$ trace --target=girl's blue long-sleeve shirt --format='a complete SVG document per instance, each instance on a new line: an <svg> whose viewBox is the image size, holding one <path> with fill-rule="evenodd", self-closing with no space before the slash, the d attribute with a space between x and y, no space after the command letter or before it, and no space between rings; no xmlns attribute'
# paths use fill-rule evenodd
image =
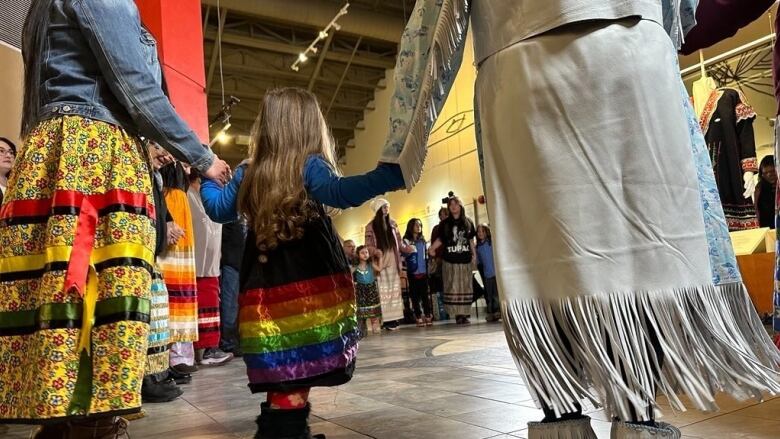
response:
<svg viewBox="0 0 780 439"><path fill-rule="evenodd" d="M380 163L376 169L362 175L346 177L338 177L321 155L312 155L306 161L304 167L304 185L310 197L319 203L341 209L359 206L376 196L404 187L404 181L399 165ZM217 182L204 178L201 187L201 196L206 213L214 222L227 223L238 219L237 199L240 187L247 165L242 165L237 168L231 181L226 186L220 186Z"/></svg>

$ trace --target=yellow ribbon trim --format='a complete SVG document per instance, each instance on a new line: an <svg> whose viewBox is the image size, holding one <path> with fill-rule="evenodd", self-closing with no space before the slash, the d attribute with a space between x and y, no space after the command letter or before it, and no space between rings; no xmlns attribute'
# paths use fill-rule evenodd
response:
<svg viewBox="0 0 780 439"><path fill-rule="evenodd" d="M79 343L77 349L77 354L84 350L89 357L91 354L91 332L95 322L95 316L96 304L98 297L98 279L94 264L91 263L89 268L86 286L86 291L83 298L83 308L82 323Z"/></svg>
<svg viewBox="0 0 780 439"><path fill-rule="evenodd" d="M49 263L63 261L69 261L73 247L67 246L53 246L46 249L45 253L30 255L25 255L0 258L0 273L4 274L9 273L42 269ZM124 257L131 257L141 259L152 265L154 260L154 256L153 251L141 244L133 243L110 244L100 248L92 248L92 259L96 264L113 258Z"/></svg>

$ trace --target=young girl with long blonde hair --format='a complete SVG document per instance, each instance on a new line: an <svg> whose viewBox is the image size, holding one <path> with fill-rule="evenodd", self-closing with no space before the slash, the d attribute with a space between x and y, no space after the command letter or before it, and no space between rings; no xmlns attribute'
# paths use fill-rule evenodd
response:
<svg viewBox="0 0 780 439"><path fill-rule="evenodd" d="M403 187L403 179L398 165L379 164L376 169L364 175L342 178L337 171L333 141L316 99L310 92L296 88L270 90L264 97L251 137L251 159L237 168L233 180L223 188L211 181L203 182L201 194L207 213L217 222L233 221L240 215L246 218L249 230L241 275L239 334L252 393L267 392L267 401L262 403L256 438L311 438L307 420L310 409L307 399L310 387L340 385L350 380L354 370L358 336L354 287L349 264L326 207L339 208L355 207L382 193Z"/></svg>

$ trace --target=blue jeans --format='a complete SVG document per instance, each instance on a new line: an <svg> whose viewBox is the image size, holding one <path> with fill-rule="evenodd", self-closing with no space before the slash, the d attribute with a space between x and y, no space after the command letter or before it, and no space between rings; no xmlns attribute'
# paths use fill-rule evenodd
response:
<svg viewBox="0 0 780 439"><path fill-rule="evenodd" d="M239 308L238 302L239 286L239 273L235 268L227 266L223 266L221 270L220 283L221 295L220 306L221 324L220 329L221 337L220 348L224 351L233 351L239 347L238 326L237 320Z"/></svg>

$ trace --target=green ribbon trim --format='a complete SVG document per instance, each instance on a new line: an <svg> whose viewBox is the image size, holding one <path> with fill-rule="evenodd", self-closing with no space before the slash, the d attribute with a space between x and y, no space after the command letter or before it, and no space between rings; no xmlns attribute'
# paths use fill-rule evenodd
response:
<svg viewBox="0 0 780 439"><path fill-rule="evenodd" d="M241 338L240 343L243 352L253 354L261 354L297 348L303 346L322 343L335 339L341 336L345 333L354 330L357 326L357 321L354 316L350 316L331 324L287 334L262 337L257 337Z"/></svg>
<svg viewBox="0 0 780 439"><path fill-rule="evenodd" d="M87 355L86 351L82 351L80 354L78 374L73 394L67 412L69 416L82 416L88 414L91 405L93 372L92 361L91 356Z"/></svg>
<svg viewBox="0 0 780 439"><path fill-rule="evenodd" d="M80 321L82 317L82 303L47 303L34 310L0 312L0 329L38 326L42 323L52 321ZM102 300L97 303L95 315L96 319L114 314L134 312L144 314L150 314L151 308L151 301L143 298L128 296L122 296Z"/></svg>

